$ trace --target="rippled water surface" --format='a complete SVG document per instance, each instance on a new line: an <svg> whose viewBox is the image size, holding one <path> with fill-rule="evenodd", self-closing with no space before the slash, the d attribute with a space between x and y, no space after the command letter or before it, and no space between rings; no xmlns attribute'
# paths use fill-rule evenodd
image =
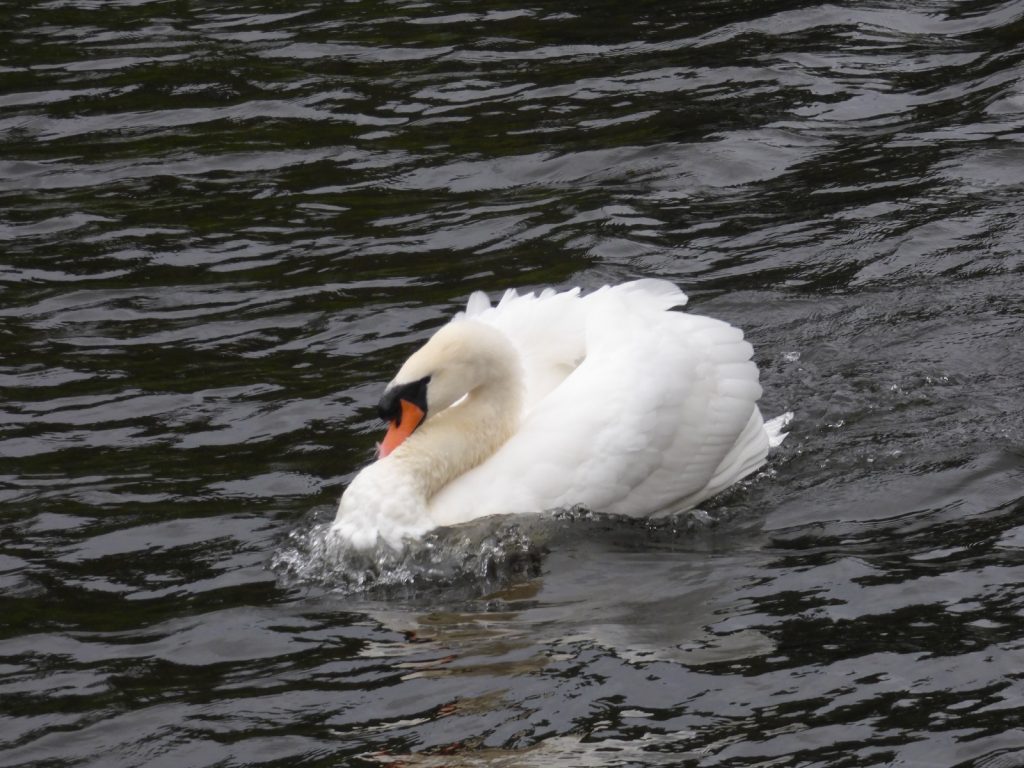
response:
<svg viewBox="0 0 1024 768"><path fill-rule="evenodd" d="M3 766L889 766L1024 766L1024 7L1018 2L754 2L485 4L462 2L53 2L6 3L0 12L0 758ZM761 364L766 415L794 410L793 432L762 473L684 517L653 527L585 515L482 523L438 534L439 560L383 564L427 579L356 594L333 581L316 536L378 437L375 400L401 360L476 289L595 286L641 276L672 279L691 295L690 308L743 326Z"/></svg>

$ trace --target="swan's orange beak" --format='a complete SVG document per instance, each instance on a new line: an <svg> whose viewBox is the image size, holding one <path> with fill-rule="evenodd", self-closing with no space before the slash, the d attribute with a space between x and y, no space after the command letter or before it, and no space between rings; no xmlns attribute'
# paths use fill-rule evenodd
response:
<svg viewBox="0 0 1024 768"><path fill-rule="evenodd" d="M386 457L411 435L424 418L425 412L415 404L405 399L400 400L401 413L399 417L390 421L388 430L379 447L379 459Z"/></svg>

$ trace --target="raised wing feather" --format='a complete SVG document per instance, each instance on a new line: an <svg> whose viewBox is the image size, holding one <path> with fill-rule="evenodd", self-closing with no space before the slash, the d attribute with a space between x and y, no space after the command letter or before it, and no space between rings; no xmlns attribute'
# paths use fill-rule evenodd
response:
<svg viewBox="0 0 1024 768"><path fill-rule="evenodd" d="M496 307L491 307L484 294L478 293L471 296L465 316L498 328L510 339L519 354L524 371L525 395L524 403L527 412L564 380L583 358L585 353L585 316L578 288L560 294L548 289L538 295L531 293L520 295L513 289L506 292Z"/></svg>

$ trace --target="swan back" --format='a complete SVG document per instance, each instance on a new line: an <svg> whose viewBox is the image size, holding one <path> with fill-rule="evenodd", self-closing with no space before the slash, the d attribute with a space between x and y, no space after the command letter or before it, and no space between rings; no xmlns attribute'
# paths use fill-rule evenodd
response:
<svg viewBox="0 0 1024 768"><path fill-rule="evenodd" d="M575 302L565 334L571 338L553 341L560 350L577 344L582 358L555 388L531 404L518 431L487 461L449 483L430 502L431 515L438 524L450 524L498 512L530 512L581 504L597 511L643 516L694 505L753 470L765 460L768 444L756 403L761 393L751 348L739 330L720 320L668 310L687 299L675 286L662 281L646 280L598 290L584 297L567 293L551 297ZM525 298L507 299L494 308L479 307L475 317L503 328L514 343L519 340L513 308ZM527 369L536 364L526 344L518 344ZM555 337L563 330L554 324L547 333ZM545 294L528 300L542 305Z"/></svg>

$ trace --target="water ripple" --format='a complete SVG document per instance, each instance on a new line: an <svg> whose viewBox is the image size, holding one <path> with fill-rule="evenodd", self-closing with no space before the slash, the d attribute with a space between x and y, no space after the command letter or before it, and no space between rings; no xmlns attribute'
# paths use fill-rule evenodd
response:
<svg viewBox="0 0 1024 768"><path fill-rule="evenodd" d="M1021 271L1024 97L1020 2L680 4L473 8L447 2L270 6L62 0L24 5L3 24L0 109L0 497L0 762L6 765L174 766L336 764L699 765L1007 765L1020 763L1022 608ZM492 521L440 532L402 552L356 554L330 544L325 529L346 481L374 454L378 394L407 354L477 289L596 286L644 275L680 281L694 309L743 326L758 355L766 415L794 409L793 432L763 472L665 529L583 515Z"/></svg>

